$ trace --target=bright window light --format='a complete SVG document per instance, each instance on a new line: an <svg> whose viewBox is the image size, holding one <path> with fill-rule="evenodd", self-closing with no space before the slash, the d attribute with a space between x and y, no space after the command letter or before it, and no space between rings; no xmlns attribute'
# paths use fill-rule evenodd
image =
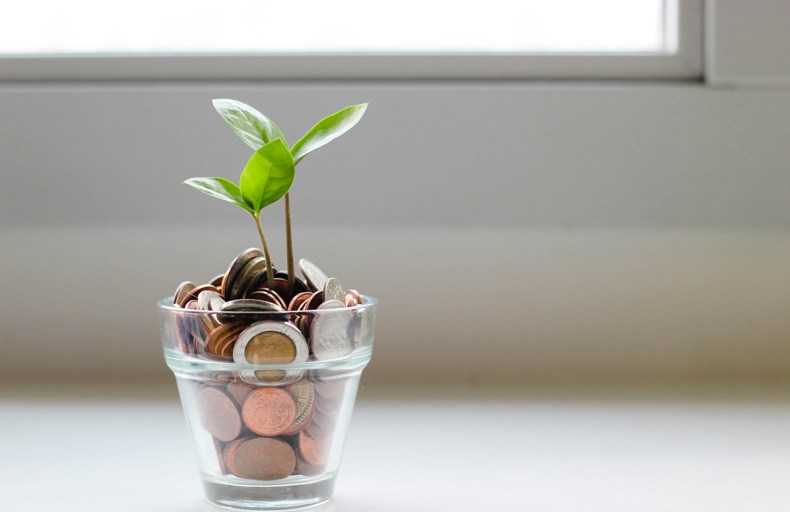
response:
<svg viewBox="0 0 790 512"><path fill-rule="evenodd" d="M90 0L26 0L5 3L0 21L0 54L11 55L137 54L364 53L670 53L674 47L668 20L677 0L487 0L483 2L465 2L433 0L403 0L387 3L358 0L303 0L296 2L257 0L225 0L219 3L190 0L139 0L127 3Z"/></svg>

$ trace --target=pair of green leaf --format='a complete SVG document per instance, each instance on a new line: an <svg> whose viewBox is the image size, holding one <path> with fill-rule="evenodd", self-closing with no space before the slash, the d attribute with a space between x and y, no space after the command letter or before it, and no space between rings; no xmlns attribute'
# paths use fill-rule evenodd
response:
<svg viewBox="0 0 790 512"><path fill-rule="evenodd" d="M255 150L241 174L239 186L224 178L218 177L189 178L185 183L210 196L233 203L257 217L262 208L277 201L289 191L295 176L295 165L308 154L337 138L354 126L364 115L367 104L354 105L341 110L321 120L311 128L290 150L281 131L273 121L255 109L239 101L227 99L217 99L212 102L216 110L242 141Z"/></svg>

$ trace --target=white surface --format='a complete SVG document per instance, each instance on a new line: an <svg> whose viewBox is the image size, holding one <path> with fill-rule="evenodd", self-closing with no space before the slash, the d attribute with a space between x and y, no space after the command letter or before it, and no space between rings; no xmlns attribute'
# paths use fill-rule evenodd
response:
<svg viewBox="0 0 790 512"><path fill-rule="evenodd" d="M399 395L367 392L355 411L334 504L324 510L355 512L386 511L488 510L591 511L784 511L790 499L787 477L790 472L790 390L786 386L743 391L737 388L625 394L532 393L514 390L409 390ZM91 398L75 398L59 388L48 389L60 395L44 399L41 394L16 395L6 389L0 402L0 498L3 510L191 512L211 509L203 501L179 405L168 395L141 390L126 399L105 391L87 390Z"/></svg>

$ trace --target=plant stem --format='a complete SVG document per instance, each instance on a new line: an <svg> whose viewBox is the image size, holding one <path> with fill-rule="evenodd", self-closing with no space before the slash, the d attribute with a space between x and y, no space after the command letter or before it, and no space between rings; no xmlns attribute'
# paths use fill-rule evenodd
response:
<svg viewBox="0 0 790 512"><path fill-rule="evenodd" d="M260 213L252 215L256 223L262 246L265 258L268 284L270 289L274 289L274 275L271 258L262 228L260 217Z"/></svg>
<svg viewBox="0 0 790 512"><path fill-rule="evenodd" d="M295 274L293 250L291 222L289 193L285 193L285 210L286 232L287 255L288 275L288 294L293 297L295 284Z"/></svg>

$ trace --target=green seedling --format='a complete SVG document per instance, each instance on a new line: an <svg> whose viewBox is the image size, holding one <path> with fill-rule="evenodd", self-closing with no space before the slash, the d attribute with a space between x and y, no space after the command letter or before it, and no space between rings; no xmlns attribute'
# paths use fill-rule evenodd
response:
<svg viewBox="0 0 790 512"><path fill-rule="evenodd" d="M366 111L367 103L347 107L321 120L290 148L282 132L274 122L254 108L239 101L228 99L216 99L212 102L217 112L243 142L255 151L242 172L238 186L225 178L191 178L183 182L208 195L235 204L249 213L254 218L264 251L269 287L273 288L273 269L261 222L261 209L285 197L285 211L289 293L293 293L295 277L289 191L295 176L295 167L305 156L342 135L358 123Z"/></svg>

